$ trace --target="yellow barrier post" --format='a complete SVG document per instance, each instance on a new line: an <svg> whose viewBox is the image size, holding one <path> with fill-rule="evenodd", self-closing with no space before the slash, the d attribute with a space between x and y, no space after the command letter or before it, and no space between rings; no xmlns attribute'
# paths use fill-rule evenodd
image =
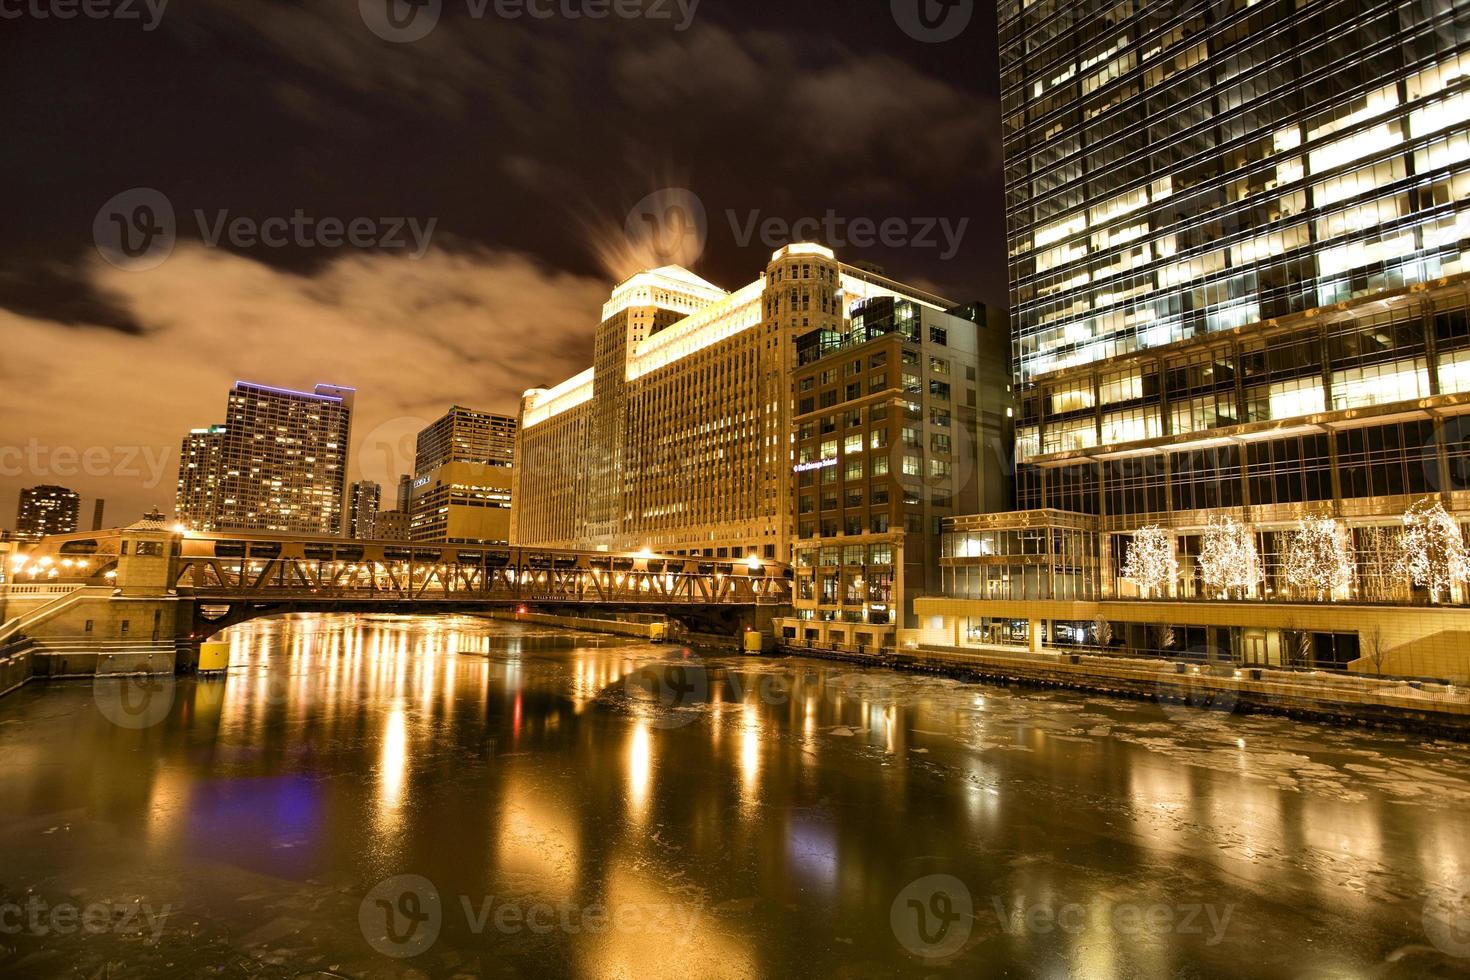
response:
<svg viewBox="0 0 1470 980"><path fill-rule="evenodd" d="M199 665L199 672L204 673L224 672L228 667L230 645L224 642L206 642L201 645Z"/></svg>

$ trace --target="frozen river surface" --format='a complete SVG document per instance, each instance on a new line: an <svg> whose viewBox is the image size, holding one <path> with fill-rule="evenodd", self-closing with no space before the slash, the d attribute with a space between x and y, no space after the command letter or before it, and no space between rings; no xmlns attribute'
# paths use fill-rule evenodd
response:
<svg viewBox="0 0 1470 980"><path fill-rule="evenodd" d="M232 631L232 671L220 680L109 680L31 685L0 701L0 975L24 977L737 977L1298 978L1333 980L1470 976L1470 767L1462 744L1066 693L1022 691L808 660L703 657L678 649L473 620L342 616L260 621Z"/></svg>

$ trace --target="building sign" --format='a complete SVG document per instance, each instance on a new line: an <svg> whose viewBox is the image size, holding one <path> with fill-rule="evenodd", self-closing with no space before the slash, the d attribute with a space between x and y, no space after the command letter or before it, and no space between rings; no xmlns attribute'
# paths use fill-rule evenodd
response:
<svg viewBox="0 0 1470 980"><path fill-rule="evenodd" d="M828 458L823 460L798 464L793 468L793 472L799 473L812 471L835 466L839 463L837 458Z"/></svg>

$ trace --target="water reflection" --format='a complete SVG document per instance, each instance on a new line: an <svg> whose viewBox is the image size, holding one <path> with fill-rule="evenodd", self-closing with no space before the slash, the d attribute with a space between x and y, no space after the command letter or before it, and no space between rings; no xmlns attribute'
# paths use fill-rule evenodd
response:
<svg viewBox="0 0 1470 980"><path fill-rule="evenodd" d="M374 885L395 875L422 875L439 891L445 916L439 941L411 965L429 975L507 971L531 975L772 976L815 973L883 975L933 968L893 924L895 896L931 874L962 881L975 911L959 954L938 966L963 974L1092 977L1297 976L1319 969L1383 977L1422 976L1448 962L1418 924L1428 898L1470 874L1470 774L1459 746L1327 730L1276 719L1178 715L1149 705L979 686L815 662L696 657L675 649L463 619L328 617L261 621L231 632L231 672L222 680L179 682L161 723L138 731L109 723L85 684L27 688L0 703L0 845L8 875L1 888L148 896L183 907L196 926L166 939L137 969L173 962L195 976L242 957L292 974L330 962L346 975L399 975L358 929L358 904ZM508 923L543 905L558 923L543 933L464 913L509 904ZM63 936L19 938L14 956L54 949L86 960ZM1205 908L1229 920L1220 935L1180 923L1206 921ZM85 956L118 953L104 937Z"/></svg>
<svg viewBox="0 0 1470 980"><path fill-rule="evenodd" d="M630 824L641 827L646 820L649 789L652 770L652 752L649 728L647 722L639 721L635 724L630 742L628 757L628 785Z"/></svg>

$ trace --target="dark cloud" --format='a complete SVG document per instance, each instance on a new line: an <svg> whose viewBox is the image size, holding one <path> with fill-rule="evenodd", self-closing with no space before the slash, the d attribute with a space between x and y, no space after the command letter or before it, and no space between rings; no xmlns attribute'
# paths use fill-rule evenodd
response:
<svg viewBox="0 0 1470 980"><path fill-rule="evenodd" d="M219 420L226 387L238 376L293 386L328 380L359 387L363 432L436 414L453 401L511 412L521 388L563 379L586 365L601 301L631 259L623 231L630 207L660 187L689 187L710 213L708 242L693 264L704 277L732 289L753 279L768 259L766 243L738 241L728 216L946 217L973 223L953 261L919 249L877 246L842 257L869 260L948 295L1005 299L993 40L978 18L970 39L942 46L915 43L893 24L886 5L817 0L796 4L703 3L688 32L652 21L504 21L467 18L465 3L446 0L444 21L422 42L392 45L365 29L355 0L251 3L197 0L169 5L160 29L147 33L112 22L6 21L0 78L27 97L7 101L7 214L0 233L7 260L0 276L0 448L142 445L173 453L185 428ZM409 216L438 221L433 250L422 263L328 247L200 248L194 210L260 219L303 211L322 218ZM90 237L101 204L132 187L158 188L180 213L179 250L151 273L124 273L101 264ZM74 478L80 490L124 499L134 508L172 498L171 472L164 487L142 488L134 478ZM0 525L8 525L15 487L46 478L30 471L0 478Z"/></svg>

